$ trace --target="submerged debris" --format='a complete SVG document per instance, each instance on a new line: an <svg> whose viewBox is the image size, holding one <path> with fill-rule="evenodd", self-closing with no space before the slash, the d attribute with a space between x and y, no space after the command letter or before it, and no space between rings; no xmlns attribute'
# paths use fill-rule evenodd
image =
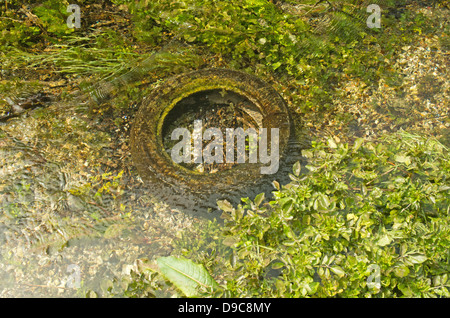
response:
<svg viewBox="0 0 450 318"><path fill-rule="evenodd" d="M149 21L152 30L157 30L158 35L129 32L130 16L125 5L104 8L99 4L92 4L85 22L88 26L115 21L110 26L115 31L102 33L100 28L95 29L95 34L83 34L71 38L72 44L60 51L43 40L35 50L57 52L54 65L41 56L24 53L11 61L1 60L2 92L0 103L0 235L0 297L73 297L123 295L133 270L157 257L170 254L173 242L181 231L191 231L201 220L171 208L153 197L149 188L144 187L131 161L129 146L129 127L140 99L147 93L140 83L153 89L165 75L191 68L201 68L202 62L215 67L231 66L216 50L210 52L202 46L196 51L186 49L187 43L195 40L188 37L172 48L176 55L160 54L154 63L148 60L138 75L142 77L150 70L150 75L134 86L122 87L128 77L121 77L114 82L118 95L93 107L86 107L80 112L59 107L52 97L70 93L81 81L79 73L87 74L95 67L93 82L99 74L108 74L129 57L160 49L160 43L176 37L158 21ZM309 86L308 79L286 86L287 76L284 71L265 72L260 64L252 69L268 78L298 112L309 133L315 138L327 138L331 135L336 142L352 140L358 137L375 139L386 132L402 129L414 130L439 137L445 145L450 146L448 33L443 32L446 22L433 36L423 35L413 44L398 47L398 58L389 66L401 75L401 84L391 85L382 79L371 86L355 77L349 77L335 86L329 108L322 112L310 111L296 104L299 86ZM213 108L203 108L199 115L212 119L209 126L230 125L245 125L245 115L229 103L224 104L213 99ZM236 67L249 67L248 57L256 56L265 63L264 55L275 51L273 58L286 48L268 37L257 40L260 45L271 48L261 53L254 47L244 48L248 53ZM40 87L52 83L48 90L22 88L30 93L19 98L3 80L21 78L16 86L38 79ZM114 56L115 51L99 52L91 41L100 41L123 48L119 59ZM423 7L423 14L443 22L448 15L448 10ZM126 39L137 36L151 48L126 41L114 43L113 32L123 34ZM282 4L281 8L287 13L301 13L301 7ZM310 67L307 56L298 66L293 60L293 67L305 70ZM24 20L38 30L46 24L39 20ZM334 74L328 65L317 73L322 76ZM218 167L195 166L199 171L214 172ZM287 43L296 39L292 34L278 38ZM1 22L15 23L22 17L9 17ZM186 123L180 117L177 125L187 125L194 121L186 117ZM261 18L255 25L269 25L271 21ZM51 71L55 65L64 70L64 75ZM29 60L40 66L29 69L25 61ZM321 87L309 87L310 90L320 91Z"/></svg>

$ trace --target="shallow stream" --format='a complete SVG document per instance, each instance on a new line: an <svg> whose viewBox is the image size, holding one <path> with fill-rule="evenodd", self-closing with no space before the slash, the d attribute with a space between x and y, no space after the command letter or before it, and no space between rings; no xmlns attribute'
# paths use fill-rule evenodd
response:
<svg viewBox="0 0 450 318"><path fill-rule="evenodd" d="M193 224L206 221L205 211L220 221L220 214L214 201L205 202L199 197L184 196L178 192L168 193L166 187L160 188L158 184L147 185L142 182L131 160L129 148L129 129L118 129L116 125L111 125L107 115L93 116L87 111L95 102L85 94L61 101L56 100L0 124L0 208L3 212L0 216L0 297L83 296L87 294L101 296L121 295L121 282L137 264L135 260L152 259L170 254L171 243L182 230L195 230ZM293 141L289 159L291 163L282 167L276 175L270 176L247 192L249 198L265 191L269 195L274 188L270 181L289 182L288 175L294 162L300 159L300 143ZM227 199L234 203L240 203L240 196L218 194L217 199ZM123 117L123 127L130 127L133 113Z"/></svg>

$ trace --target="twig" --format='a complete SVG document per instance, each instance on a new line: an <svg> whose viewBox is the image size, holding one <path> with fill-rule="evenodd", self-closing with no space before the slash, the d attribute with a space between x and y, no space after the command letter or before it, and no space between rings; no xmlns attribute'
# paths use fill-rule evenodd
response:
<svg viewBox="0 0 450 318"><path fill-rule="evenodd" d="M24 21L19 20L8 17L0 17L0 19L5 19L12 20L12 21L20 23L24 23Z"/></svg>

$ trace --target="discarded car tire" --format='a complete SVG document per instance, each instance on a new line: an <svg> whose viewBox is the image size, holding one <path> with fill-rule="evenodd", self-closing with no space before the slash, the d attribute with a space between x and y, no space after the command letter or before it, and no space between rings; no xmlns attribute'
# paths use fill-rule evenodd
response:
<svg viewBox="0 0 450 318"><path fill-rule="evenodd" d="M238 71L226 69L204 69L186 73L170 78L146 97L136 115L131 132L131 149L133 161L143 181L163 187L168 186L167 191L175 191L183 195L198 195L207 200L211 198L218 199L238 189L244 191L249 187L255 187L264 176L261 172L262 163L246 163L238 164L228 170L219 171L215 173L201 173L187 169L173 161L164 149L163 140L163 130L164 122L171 110L182 100L202 91L223 90L235 93L246 98L255 105L262 119L259 123L260 128L279 128L279 154L281 158L285 152L291 133L291 123L287 107L283 99L270 85L254 76Z"/></svg>

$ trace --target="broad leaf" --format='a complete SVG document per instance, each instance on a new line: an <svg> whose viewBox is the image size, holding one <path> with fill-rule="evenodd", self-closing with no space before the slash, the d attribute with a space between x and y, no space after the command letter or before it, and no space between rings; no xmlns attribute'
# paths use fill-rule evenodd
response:
<svg viewBox="0 0 450 318"><path fill-rule="evenodd" d="M339 266L333 266L335 267L331 267L330 270L339 277L343 277L345 274L344 270Z"/></svg>
<svg viewBox="0 0 450 318"><path fill-rule="evenodd" d="M257 207L261 204L265 197L265 194L263 193L259 193L261 194L258 194L255 198L254 202L256 206Z"/></svg>
<svg viewBox="0 0 450 318"><path fill-rule="evenodd" d="M422 254L416 253L417 254L412 254L408 255L408 256L407 260L413 264L419 264L424 262L428 259L427 258L426 256Z"/></svg>
<svg viewBox="0 0 450 318"><path fill-rule="evenodd" d="M353 147L353 151L355 152L360 148L363 143L364 139L362 138L357 138L354 143Z"/></svg>
<svg viewBox="0 0 450 318"><path fill-rule="evenodd" d="M219 200L218 199L217 204L219 208L220 209L226 212L233 212L234 209L230 202L226 200Z"/></svg>
<svg viewBox="0 0 450 318"><path fill-rule="evenodd" d="M397 162L404 163L406 165L412 164L411 163L411 158L409 156L403 155L395 155L395 157L394 157Z"/></svg>
<svg viewBox="0 0 450 318"><path fill-rule="evenodd" d="M212 290L219 287L215 281L203 266L186 259L181 259L171 256L168 257L161 257L157 259L157 263L163 276L178 288L188 297L193 297L198 295L198 289L200 286Z"/></svg>
<svg viewBox="0 0 450 318"><path fill-rule="evenodd" d="M301 169L301 165L299 161L297 161L293 166L293 171L294 175L298 177L300 175Z"/></svg>
<svg viewBox="0 0 450 318"><path fill-rule="evenodd" d="M337 148L337 146L333 138L329 137L331 138L328 138L328 143L329 147L333 149Z"/></svg>
<svg viewBox="0 0 450 318"><path fill-rule="evenodd" d="M390 236L388 234L384 234L377 240L376 244L379 246L385 246L390 244L392 240Z"/></svg>
<svg viewBox="0 0 450 318"><path fill-rule="evenodd" d="M403 265L398 267L397 266L394 270L394 273L397 277L402 278L407 276L410 272L409 268L407 266Z"/></svg>

